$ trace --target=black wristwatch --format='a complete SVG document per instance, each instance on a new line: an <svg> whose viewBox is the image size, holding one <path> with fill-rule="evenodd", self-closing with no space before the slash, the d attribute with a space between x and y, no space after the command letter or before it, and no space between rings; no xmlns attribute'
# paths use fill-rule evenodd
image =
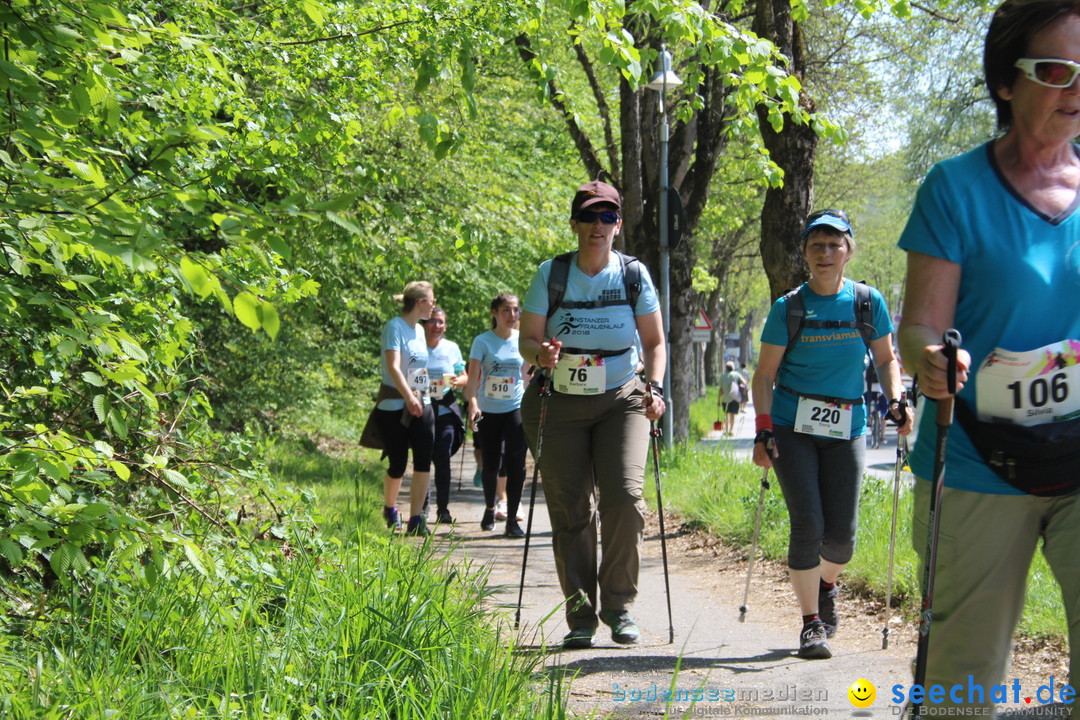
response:
<svg viewBox="0 0 1080 720"><path fill-rule="evenodd" d="M664 389L662 384L655 381L651 381L647 384L654 390L654 394L659 394L662 398Z"/></svg>

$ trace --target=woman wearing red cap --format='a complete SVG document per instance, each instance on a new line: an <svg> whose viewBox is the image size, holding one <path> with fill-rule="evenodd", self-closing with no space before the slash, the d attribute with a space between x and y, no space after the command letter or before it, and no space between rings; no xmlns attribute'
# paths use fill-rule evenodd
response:
<svg viewBox="0 0 1080 720"><path fill-rule="evenodd" d="M526 294L521 321L520 349L523 359L541 368L552 393L542 398L537 381L527 389L522 404L523 421L534 455L540 446L540 466L553 534L553 548L570 630L563 642L565 648L590 648L600 620L610 626L615 643L638 643L641 631L627 612L637 593L644 514L642 490L651 423L663 414L662 384L667 366L660 306L655 287L642 263L613 251L614 240L621 228L621 200L617 189L603 182L591 182L579 187L572 201L570 227L577 237L577 250L541 264ZM602 557L597 566L597 522L600 518ZM640 359L644 365L644 382L637 374Z"/></svg>

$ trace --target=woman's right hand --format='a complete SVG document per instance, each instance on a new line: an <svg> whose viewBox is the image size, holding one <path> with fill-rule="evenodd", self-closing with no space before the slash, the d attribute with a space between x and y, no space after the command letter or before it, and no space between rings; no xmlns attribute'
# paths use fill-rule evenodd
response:
<svg viewBox="0 0 1080 720"><path fill-rule="evenodd" d="M549 341L541 343L540 348L537 354L537 363L540 367L552 369L556 366L559 360L562 346L562 342L553 338Z"/></svg>
<svg viewBox="0 0 1080 720"><path fill-rule="evenodd" d="M772 467L772 459L769 455L769 451L765 449L765 443L758 443L754 445L754 464L760 467ZM775 448L772 449L775 454L780 454L779 452L775 452Z"/></svg>
<svg viewBox="0 0 1080 720"><path fill-rule="evenodd" d="M948 390L947 377L948 360L943 352L943 345L939 343L925 346L916 363L915 374L920 392L931 399L942 399L951 395ZM962 388L967 379L971 361L970 354L962 348L957 350L956 393Z"/></svg>
<svg viewBox="0 0 1080 720"><path fill-rule="evenodd" d="M753 447L752 458L755 465L765 468L772 468L773 464L773 459L779 456L778 447L774 437L772 437L766 442L755 442Z"/></svg>

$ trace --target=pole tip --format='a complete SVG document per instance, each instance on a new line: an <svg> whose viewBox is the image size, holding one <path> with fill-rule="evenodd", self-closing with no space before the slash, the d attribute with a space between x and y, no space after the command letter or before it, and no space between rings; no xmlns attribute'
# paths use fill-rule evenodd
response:
<svg viewBox="0 0 1080 720"><path fill-rule="evenodd" d="M743 605L739 607L739 622L745 622L745 618L747 611L747 606Z"/></svg>

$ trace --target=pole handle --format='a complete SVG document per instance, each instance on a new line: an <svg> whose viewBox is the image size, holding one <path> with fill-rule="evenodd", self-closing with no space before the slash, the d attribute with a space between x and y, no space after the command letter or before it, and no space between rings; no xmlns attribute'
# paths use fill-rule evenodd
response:
<svg viewBox="0 0 1080 720"><path fill-rule="evenodd" d="M962 341L959 331L951 327L944 332L942 340L942 352L947 359L946 371L947 391L950 395L937 401L936 424L940 427L946 427L951 425L953 420L953 411L954 397L957 390L957 353Z"/></svg>

